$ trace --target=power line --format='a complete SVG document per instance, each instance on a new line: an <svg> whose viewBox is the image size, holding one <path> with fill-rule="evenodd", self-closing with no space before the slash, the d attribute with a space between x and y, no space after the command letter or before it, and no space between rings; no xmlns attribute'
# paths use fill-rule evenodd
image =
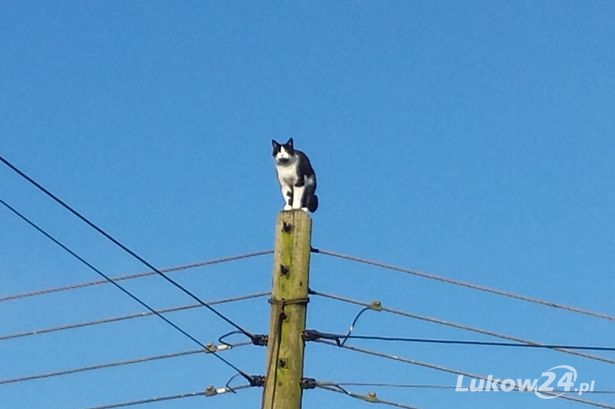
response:
<svg viewBox="0 0 615 409"><path fill-rule="evenodd" d="M50 372L34 374L0 380L0 385L17 383L61 376L78 373L91 371L115 367L130 365L147 362L174 358L202 353L211 354L237 347L244 346L252 343L247 341L233 345L227 344L218 346L212 345L206 346L205 349L200 349L164 354L125 360L111 362L81 367Z"/></svg>
<svg viewBox="0 0 615 409"><path fill-rule="evenodd" d="M0 203L25 222L83 264L113 284L117 288L164 321L176 330L203 348L207 346L197 339L155 310L146 303L119 284L114 281L107 275L95 267L76 253L28 218L0 198ZM212 352L215 357L239 373L250 382L253 382L253 378L249 375L227 360L216 353Z"/></svg>
<svg viewBox="0 0 615 409"><path fill-rule="evenodd" d="M319 383L315 383L315 387L325 390L342 394L349 397L371 403L380 404L399 408L408 409L419 409L415 407L403 404L381 399L377 397L376 393L371 392L366 395L358 394L347 390L338 384L334 385L328 385Z"/></svg>
<svg viewBox="0 0 615 409"><path fill-rule="evenodd" d="M397 388L420 389L455 389L457 386L447 385L421 384L411 384L389 383L365 382L341 382L325 381L321 381L316 384L323 386L352 386L367 387L390 388Z"/></svg>
<svg viewBox="0 0 615 409"><path fill-rule="evenodd" d="M170 395L150 398L133 401L119 403L113 404L86 408L89 409L113 409L125 407L141 405L166 401L177 400L195 397L200 396L205 396L204 391L195 392L182 394Z"/></svg>
<svg viewBox="0 0 615 409"><path fill-rule="evenodd" d="M160 397L156 397L118 403L86 408L84 409L111 409L155 403L166 401L176 400L200 396L207 397L215 396L219 394L230 392L234 392L252 387L254 385L243 385L231 388L229 387L215 389L214 387L209 387L204 391L164 396Z"/></svg>
<svg viewBox="0 0 615 409"><path fill-rule="evenodd" d="M168 282L201 304L216 315L251 339L253 339L253 335L233 321L203 301L197 296L174 280L170 278L142 257L116 239L100 227L98 226L68 204L18 168L0 155L0 160L12 170L35 187L67 210L128 254L140 262L163 278Z"/></svg>
<svg viewBox="0 0 615 409"><path fill-rule="evenodd" d="M449 284L472 289L505 297L554 308L607 320L615 321L615 316L606 313L593 311L578 307L563 304L515 293L493 288L472 283L414 270L372 260L322 249L312 249L316 253L326 255L342 259L404 273L431 280L439 281Z"/></svg>
<svg viewBox="0 0 615 409"><path fill-rule="evenodd" d="M337 344L342 345L346 339L371 340L389 342L428 343L428 344L464 345L479 346L513 347L555 349L557 348L583 350L615 351L615 347L595 346L568 345L550 344L542 344L538 345L534 344L484 341L470 340L439 339L404 337L377 336L373 335L351 335L335 333L322 332L315 330L306 330L305 335L307 340L327 339L335 341Z"/></svg>
<svg viewBox="0 0 615 409"><path fill-rule="evenodd" d="M492 378L442 366L426 362L405 358L398 355L394 355L370 350L358 347L345 345L338 345L334 342L325 340L317 340L316 342L365 354L399 362L431 369L456 375L461 375L465 377L485 380L497 385L503 381L498 378ZM604 403L584 399L573 396L561 395L560 398L580 403L607 409L615 409L615 407ZM541 391L542 394L556 396L553 391ZM515 390L519 390L519 387L515 385Z"/></svg>
<svg viewBox="0 0 615 409"><path fill-rule="evenodd" d="M309 290L311 294L338 301L370 308L376 311L382 311L396 315L402 316L408 318L420 320L432 323L475 333L491 336L498 338L531 345L543 345L542 343L514 336L496 332L463 324L422 315L382 306L378 300L371 303L356 300L346 297ZM559 348L553 348L552 350L589 359L611 364L615 364L615 360L600 356L577 351L570 350Z"/></svg>
<svg viewBox="0 0 615 409"><path fill-rule="evenodd" d="M0 335L0 342L11 339L20 338L51 333L80 328L121 321L152 316L156 314L152 312L138 312L125 315L104 318L96 320L88 321L32 330L10 334ZM263 297L271 294L268 292L261 292L243 296L233 297L218 300L208 301L208 304L215 305L234 302ZM202 304L192 304L181 306L155 310L160 314L189 310L189 309L202 308Z"/></svg>
<svg viewBox="0 0 615 409"><path fill-rule="evenodd" d="M0 302L3 302L61 292L79 289L94 286L109 284L108 280L97 280L93 281L79 283L58 287L37 290L16 294L9 295L0 297ZM175 266L159 270L164 273L174 272L229 262L273 253L273 250L262 250L238 255L225 257ZM133 274L110 277L115 281L121 281L141 278L158 274L152 271Z"/></svg>

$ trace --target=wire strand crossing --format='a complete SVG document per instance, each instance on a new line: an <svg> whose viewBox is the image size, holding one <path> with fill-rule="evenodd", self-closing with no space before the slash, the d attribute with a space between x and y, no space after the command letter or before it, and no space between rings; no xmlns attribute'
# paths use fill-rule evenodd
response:
<svg viewBox="0 0 615 409"><path fill-rule="evenodd" d="M4 158L0 156L0 160L16 173L67 210L128 254L162 277L168 282L201 304L216 315L251 339L253 335L247 331L236 323L212 307L207 304L197 296L174 280L170 278L142 257L116 239L100 227L95 224L83 215L32 178L26 174Z"/></svg>

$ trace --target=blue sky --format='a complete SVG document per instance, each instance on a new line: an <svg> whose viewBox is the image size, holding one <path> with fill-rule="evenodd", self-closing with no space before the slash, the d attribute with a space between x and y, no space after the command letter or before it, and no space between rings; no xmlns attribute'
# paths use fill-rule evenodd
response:
<svg viewBox="0 0 615 409"><path fill-rule="evenodd" d="M615 115L615 4L606 1L322 2L5 1L0 4L0 150L9 159L159 268L273 247L274 221L283 204L271 163L270 140L294 137L296 147L308 153L317 172L320 207L315 215L312 245L598 311L615 312L612 290L615 259ZM614 326L607 321L540 307L315 254L312 258L311 286L317 290L368 301L379 299L387 306L548 343L613 345ZM234 372L210 356L189 357L0 386L2 409L75 408L202 390L208 385L223 386ZM155 317L0 342L0 379L190 349L195 346ZM596 389L615 389L611 365L550 351L352 341L356 345L484 375L538 379L548 368L565 364L577 368L580 383L595 380ZM0 294L5 295L98 279L95 275L5 210L0 213ZM0 303L0 335L142 311L140 306L110 285ZM5 168L0 169L1 197L35 220L104 272L115 276L147 270L104 240ZM455 385L456 376L309 343L306 348L306 376L329 381ZM262 257L178 273L172 276L206 301L270 289L272 258ZM421 407L573 408L579 404L512 393L463 394L449 390L354 388L360 394L374 389L381 398ZM373 312L360 320L356 333L413 337L494 340L458 330ZM309 327L344 333L359 308L315 297L309 305ZM186 304L192 301L157 277L125 282L128 288L156 308ZM236 394L147 405L155 408L258 407L262 391L251 388ZM268 331L269 305L264 298L219 306L221 311L256 333ZM203 309L168 315L206 343L233 328ZM265 349L242 347L223 355L249 373L264 373ZM368 405L327 391L306 390L303 408ZM589 399L613 403L612 395L587 395Z"/></svg>

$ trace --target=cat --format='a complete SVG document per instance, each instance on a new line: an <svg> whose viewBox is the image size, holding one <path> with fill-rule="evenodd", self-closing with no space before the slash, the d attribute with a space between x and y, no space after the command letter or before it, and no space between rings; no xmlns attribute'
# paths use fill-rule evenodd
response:
<svg viewBox="0 0 615 409"><path fill-rule="evenodd" d="M286 143L281 144L272 139L273 153L273 158L275 162L277 176L285 203L284 210L301 209L305 211L315 212L318 207L318 198L315 194L316 186L316 175L307 156L301 151L294 149L292 137Z"/></svg>

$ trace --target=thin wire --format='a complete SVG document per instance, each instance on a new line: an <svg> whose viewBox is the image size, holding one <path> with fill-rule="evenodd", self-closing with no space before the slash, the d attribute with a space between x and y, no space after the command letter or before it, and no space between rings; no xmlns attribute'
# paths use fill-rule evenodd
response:
<svg viewBox="0 0 615 409"><path fill-rule="evenodd" d="M321 389L342 394L349 397L371 403L380 404L399 408L408 409L419 409L416 407L407 405L386 400L382 400L375 395L367 395L367 396L355 393L348 391L344 388L338 385L332 385L330 386L317 383L315 386Z"/></svg>
<svg viewBox="0 0 615 409"><path fill-rule="evenodd" d="M174 323L155 310L146 303L119 284L114 281L107 275L95 267L76 253L28 218L0 198L0 203L36 230L90 269L109 281L117 288L171 326L176 330L203 348L207 346ZM252 381L252 377L244 372L224 358L212 352L215 357L245 377L248 381Z"/></svg>
<svg viewBox="0 0 615 409"><path fill-rule="evenodd" d="M235 389L229 385L239 376L239 374L235 374L226 382L225 387L227 390L232 392L233 393L237 393L233 390Z"/></svg>
<svg viewBox="0 0 615 409"><path fill-rule="evenodd" d="M54 293L79 289L94 286L109 284L108 280L97 280L93 281L79 283L58 287L37 290L16 294L9 295L0 297L0 302L3 302ZM164 273L181 271L215 264L219 264L273 253L273 250L264 250L232 256L198 262L171 267L159 270ZM134 274L110 277L115 281L121 281L141 278L158 274L152 271Z"/></svg>
<svg viewBox="0 0 615 409"><path fill-rule="evenodd" d="M145 404L156 403L166 401L176 400L194 397L199 396L205 396L204 391L195 392L189 393L150 398L133 401L119 403L99 406L87 408L88 409L113 409L125 407L141 405Z"/></svg>
<svg viewBox="0 0 615 409"><path fill-rule="evenodd" d="M496 332L475 327L463 324L422 315L407 312L396 309L379 306L377 311L382 311L408 318L420 320L471 332L531 345L544 345L536 341L529 340L514 336ZM600 356L559 348L553 348L552 350L589 359L611 364L615 364L615 360ZM356 305L365 306L373 305L373 303L368 303L341 296L323 293L312 290L309 290L311 294L334 300Z"/></svg>
<svg viewBox="0 0 615 409"><path fill-rule="evenodd" d="M558 309L564 310L606 320L615 321L615 316L606 313L593 311L578 307L558 303L524 295L497 289L472 283L414 270L372 260L321 249L313 249L314 252L338 258L400 272L424 278L458 286L472 289L501 296Z"/></svg>
<svg viewBox="0 0 615 409"><path fill-rule="evenodd" d="M155 315L153 312L138 312L130 314L119 316L103 318L98 320L88 321L46 328L39 329L4 335L0 336L0 341L45 334L86 327L115 322L132 319L147 317ZM248 295L211 301L207 302L212 305L235 302L239 301L267 296L270 292L261 292ZM158 313L163 314L187 310L197 308L202 308L202 304L193 304L156 310Z"/></svg>
<svg viewBox="0 0 615 409"><path fill-rule="evenodd" d="M19 169L0 155L0 160L7 166L16 173L67 210L106 238L125 252L152 270L171 284L201 304L216 315L251 339L253 335L214 308L208 305L193 293L166 275L142 257L137 254L87 218L32 178Z"/></svg>
<svg viewBox="0 0 615 409"><path fill-rule="evenodd" d="M327 386L350 386L371 387L392 388L427 389L455 389L457 386L447 385L416 384L383 383L359 382L342 382L322 381L320 382L316 382L316 385Z"/></svg>
<svg viewBox="0 0 615 409"><path fill-rule="evenodd" d="M568 345L552 344L540 344L540 345L521 343L496 342L469 340L439 339L404 337L375 336L373 335L350 335L344 334L323 332L312 330L306 331L312 336L320 338L332 340L341 345L348 339L371 340L389 342L400 342L419 343L436 344L459 345L484 346L511 347L553 349L560 348L582 350L615 351L615 347L595 346Z"/></svg>
<svg viewBox="0 0 615 409"><path fill-rule="evenodd" d="M87 366L50 372L35 374L0 380L0 385L17 383L42 379L50 378L72 374L109 368L130 365L152 361L168 359L202 353L211 354L215 351L206 348L204 349L200 349L164 354L125 360L111 362ZM248 341L235 344L231 347L238 347L252 344ZM230 349L230 348L221 349L221 351Z"/></svg>
<svg viewBox="0 0 615 409"><path fill-rule="evenodd" d="M457 386L449 385L422 384L410 384L388 383L364 382L342 382L323 381L319 382L316 382L316 385L331 386L351 386L383 388L420 389L454 390L458 388ZM615 394L615 390L594 390L592 391L584 391L583 394L589 393L598 394ZM568 391L557 389L551 391L555 394L563 393L574 394L578 394L578 391ZM518 392L534 393L534 390L515 390Z"/></svg>
<svg viewBox="0 0 615 409"><path fill-rule="evenodd" d="M355 317L350 326L349 329L346 334L343 338L344 338L341 342L342 345L345 344L350 337L354 329L354 327L359 319L362 315L362 314L371 309L371 307L364 307Z"/></svg>
<svg viewBox="0 0 615 409"><path fill-rule="evenodd" d="M208 395L202 391L196 392L158 397L157 397L125 402L105 405L93 407L83 408L86 409L113 409L132 406L154 403L165 401L175 400L194 397L199 396L207 397ZM238 391L244 389L251 388L253 385L240 385L242 386L232 387L233 391Z"/></svg>
<svg viewBox="0 0 615 409"><path fill-rule="evenodd" d="M481 379L492 382L496 385L502 382L501 379L495 378L492 379L484 376L446 367L439 365L410 359L398 356L347 345L340 346L331 341L323 340L317 340L316 342L365 354L400 362L407 364L424 367L430 369L457 375L462 375L469 378ZM578 398L573 396L561 395L560 398L580 403L608 409L615 409L615 407L604 403L587 400L582 398ZM541 391L542 394L555 396L557 393L548 391ZM515 390L518 390L518 386L515 386Z"/></svg>

